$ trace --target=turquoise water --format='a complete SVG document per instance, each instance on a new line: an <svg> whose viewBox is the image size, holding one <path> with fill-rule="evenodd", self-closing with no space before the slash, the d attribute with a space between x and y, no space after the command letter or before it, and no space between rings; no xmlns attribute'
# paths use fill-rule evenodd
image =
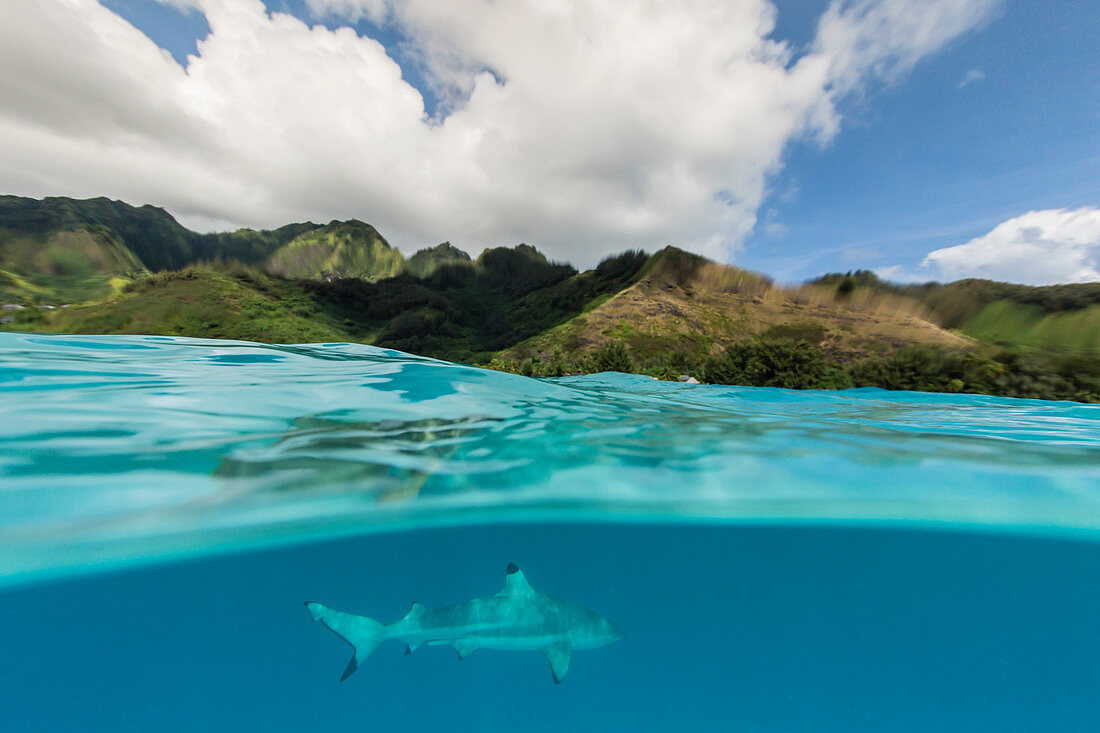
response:
<svg viewBox="0 0 1100 733"><path fill-rule="evenodd" d="M0 712L19 729L137 730L358 728L515 730L886 728L1096 729L1100 722L1095 696L1100 686L1100 407L1077 404L874 390L814 392L667 383L619 373L539 381L355 344L284 346L160 337L0 334L0 599L10 611L0 634ZM348 651L300 608L305 599L390 622L404 615L413 599L434 607L496 593L508 562L519 563L536 589L580 603L624 627L626 638L601 649L576 652L567 681L555 687L541 654L480 650L456 665L451 651L432 647L403 658L399 644L384 645L346 683L337 683Z"/></svg>

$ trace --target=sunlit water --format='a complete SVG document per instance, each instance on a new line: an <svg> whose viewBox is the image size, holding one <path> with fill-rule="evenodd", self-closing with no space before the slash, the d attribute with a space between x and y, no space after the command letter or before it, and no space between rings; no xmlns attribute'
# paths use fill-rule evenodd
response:
<svg viewBox="0 0 1100 733"><path fill-rule="evenodd" d="M354 344L283 346L157 337L85 337L0 334L0 598L8 612L0 629L0 720L10 730L469 730L1098 729L1100 723L1100 408L1077 404L870 390L814 392L677 384L619 373L539 381ZM392 622L415 600L435 607L497 592L509 560L521 565L535 589L581 603L623 626L626 638L602 649L576 652L566 682L555 687L544 657L534 652L477 651L459 664L450 649L424 648L405 658L398 643L383 644L353 678L338 684L348 648L305 614L303 599Z"/></svg>

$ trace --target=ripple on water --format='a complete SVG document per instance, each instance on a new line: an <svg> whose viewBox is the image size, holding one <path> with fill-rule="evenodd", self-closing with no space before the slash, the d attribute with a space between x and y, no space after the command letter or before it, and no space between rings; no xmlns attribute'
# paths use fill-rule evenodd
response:
<svg viewBox="0 0 1100 733"><path fill-rule="evenodd" d="M755 521L939 522L1041 531L1100 531L1100 407L982 396L889 392L872 389L819 392L664 383L639 375L608 374L538 380L354 344L282 345L144 336L50 336L0 333L0 573L10 579L19 574L397 527L506 520Z"/></svg>

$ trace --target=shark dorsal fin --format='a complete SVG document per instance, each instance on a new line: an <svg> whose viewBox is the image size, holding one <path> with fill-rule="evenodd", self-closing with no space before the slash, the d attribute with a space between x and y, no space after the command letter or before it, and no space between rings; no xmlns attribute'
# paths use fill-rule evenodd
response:
<svg viewBox="0 0 1100 733"><path fill-rule="evenodd" d="M534 591L525 577L522 571L513 563L509 563L507 569L506 582L504 587L498 595L503 596L521 596L534 594Z"/></svg>
<svg viewBox="0 0 1100 733"><path fill-rule="evenodd" d="M414 601L411 606L409 611L403 620L414 620L426 613L427 609L423 604Z"/></svg>

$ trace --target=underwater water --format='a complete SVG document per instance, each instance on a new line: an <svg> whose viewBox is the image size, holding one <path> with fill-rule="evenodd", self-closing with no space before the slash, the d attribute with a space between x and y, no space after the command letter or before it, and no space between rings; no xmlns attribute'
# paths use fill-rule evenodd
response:
<svg viewBox="0 0 1100 733"><path fill-rule="evenodd" d="M0 716L5 730L423 730L656 730L927 729L1096 730L1100 722L1100 408L1078 404L872 390L817 392L674 384L619 373L539 381L360 345L281 346L161 337L0 334L0 603ZM406 657L399 641L384 641L346 682L338 682L351 650L301 608L306 600L391 623L405 615L412 600L434 608L498 593L509 561L519 565L535 590L578 603L619 625L626 636L600 649L574 649L567 679L555 686L546 659L536 651L477 650L460 662L450 647L422 647Z"/></svg>

